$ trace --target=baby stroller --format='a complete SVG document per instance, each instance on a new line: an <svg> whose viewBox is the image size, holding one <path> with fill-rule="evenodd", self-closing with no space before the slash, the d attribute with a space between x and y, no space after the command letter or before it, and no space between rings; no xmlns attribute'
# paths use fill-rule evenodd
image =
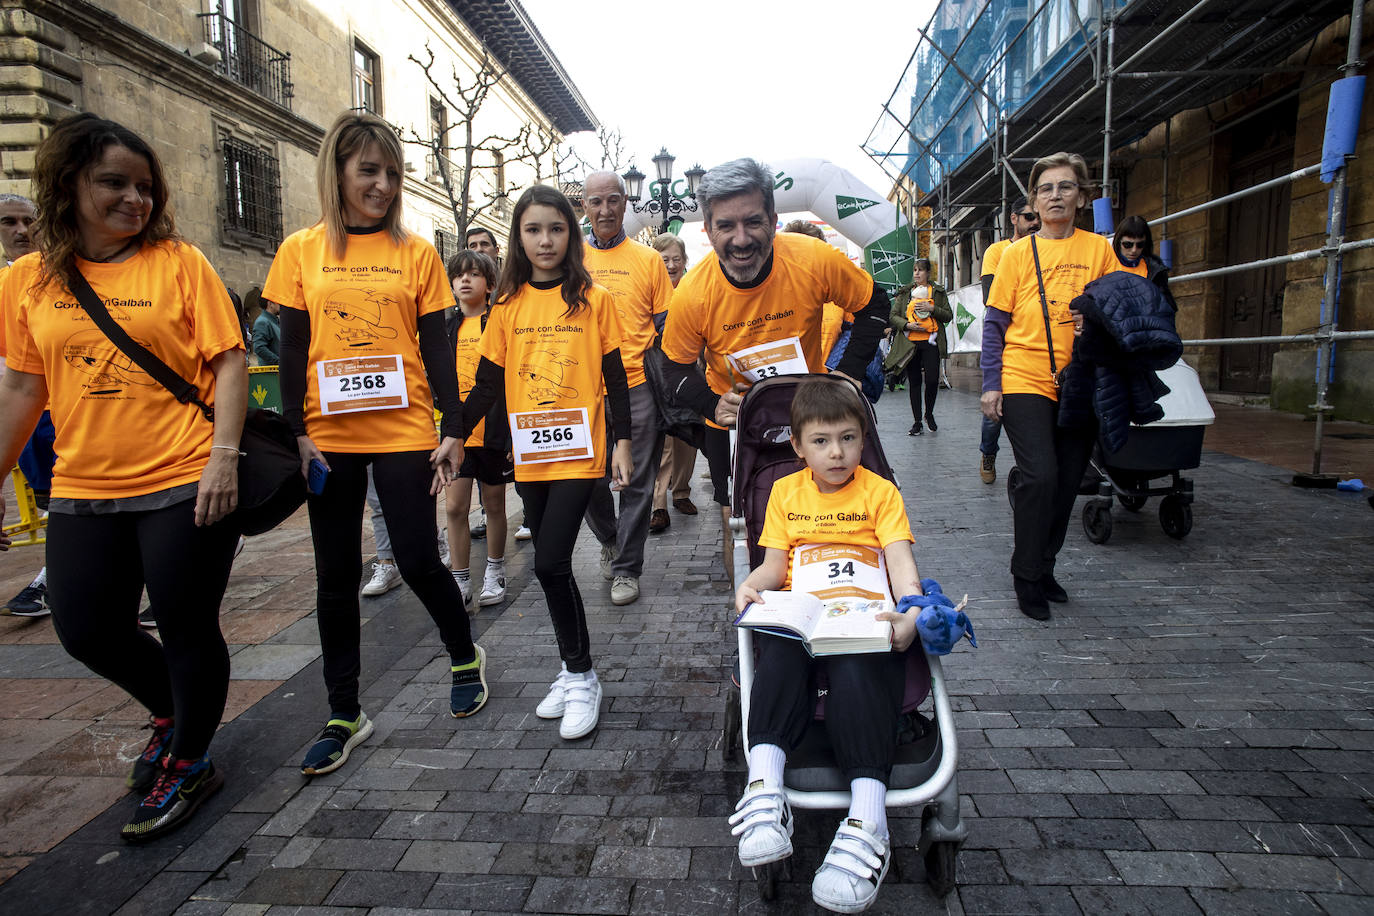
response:
<svg viewBox="0 0 1374 916"><path fill-rule="evenodd" d="M887 807L920 807L923 811L919 846L933 893L944 897L956 884L956 855L969 829L961 822L956 770L957 753L956 732L939 659L913 648L907 652L907 676L899 743L886 795ZM752 386L739 409L733 466L732 519L736 588L764 556L756 542L762 531L768 498L775 481L804 467L790 444L790 406L798 384L814 376L794 375L769 378ZM812 726L798 749L790 755L783 779L788 802L796 809L846 809L850 803L849 784L837 766L824 727ZM732 760L740 747L748 747L747 731L754 664L752 630L738 627L739 682L728 690L722 750ZM871 406L865 404L870 420L861 460L866 468L897 483L877 437ZM754 868L761 898L773 900L777 881L788 862L777 862ZM933 723L917 710L928 695L931 699ZM832 376L834 384L850 384Z"/></svg>
<svg viewBox="0 0 1374 916"><path fill-rule="evenodd" d="M1216 418L1195 371L1181 360L1156 374L1171 390L1158 401L1165 414L1161 419L1141 426L1131 425L1125 444L1115 453L1106 454L1100 444L1094 450L1091 467L1100 477L1096 497L1084 505L1082 521L1086 537L1093 543L1104 544L1111 536L1113 524L1111 510L1112 496L1128 511L1139 512L1151 496L1161 496L1158 513L1161 527L1169 537L1182 540L1192 528L1193 482L1180 476L1180 471L1199 467L1205 427ZM1166 481L1154 486L1151 481L1168 477Z"/></svg>

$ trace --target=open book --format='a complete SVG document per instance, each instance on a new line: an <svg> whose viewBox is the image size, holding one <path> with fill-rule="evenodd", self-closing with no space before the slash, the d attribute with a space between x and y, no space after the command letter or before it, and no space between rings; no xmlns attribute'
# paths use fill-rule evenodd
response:
<svg viewBox="0 0 1374 916"><path fill-rule="evenodd" d="M891 644L891 623L875 619L880 611L893 610L883 553L879 549L853 545L805 545L793 550L792 591L762 591L763 603L750 603L734 624L802 641L812 656L889 651Z"/></svg>

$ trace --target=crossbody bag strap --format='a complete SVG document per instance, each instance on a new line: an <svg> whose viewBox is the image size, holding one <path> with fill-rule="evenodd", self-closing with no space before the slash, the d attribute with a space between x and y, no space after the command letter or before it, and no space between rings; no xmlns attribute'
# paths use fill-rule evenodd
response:
<svg viewBox="0 0 1374 916"><path fill-rule="evenodd" d="M1056 363L1051 325L1042 273L1036 243L1036 236L1031 234L1031 244L1036 273L1037 282L1045 329L1051 374L1057 387L1058 383L1058 371Z"/></svg>
<svg viewBox="0 0 1374 916"><path fill-rule="evenodd" d="M162 360L131 338L127 333L112 317L103 303L82 274L78 270L75 275L73 291L79 303L95 324L118 349L157 382L173 394L178 402L195 404L209 422L214 422L214 409L200 400L196 387L173 370Z"/></svg>

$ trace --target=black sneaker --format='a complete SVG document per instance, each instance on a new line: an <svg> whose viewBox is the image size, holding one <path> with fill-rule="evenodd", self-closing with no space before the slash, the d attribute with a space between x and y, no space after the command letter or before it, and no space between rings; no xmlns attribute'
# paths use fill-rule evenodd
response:
<svg viewBox="0 0 1374 916"><path fill-rule="evenodd" d="M1027 579L1017 576L1013 576L1018 606L1023 614L1033 619L1043 621L1051 619L1051 614L1044 590L1040 581Z"/></svg>
<svg viewBox="0 0 1374 916"><path fill-rule="evenodd" d="M471 527L470 532L471 537L476 540L480 540L485 538L487 534L487 525L485 521Z"/></svg>
<svg viewBox="0 0 1374 916"><path fill-rule="evenodd" d="M138 614L138 625L145 629L157 629L158 625L151 606Z"/></svg>
<svg viewBox="0 0 1374 916"><path fill-rule="evenodd" d="M338 718L330 718L320 736L307 753L301 765L302 774L308 776L323 775L334 771L346 763L352 749L370 736L374 730L373 723L361 711L358 718L352 722Z"/></svg>
<svg viewBox="0 0 1374 916"><path fill-rule="evenodd" d="M938 431L938 426L933 415L930 411L925 414L925 423L932 433Z"/></svg>
<svg viewBox="0 0 1374 916"><path fill-rule="evenodd" d="M184 824L201 804L223 786L223 776L218 774L208 756L195 761L179 760L167 757L152 787L130 820L121 830L121 838L132 843L144 842L165 834Z"/></svg>
<svg viewBox="0 0 1374 916"><path fill-rule="evenodd" d="M919 422L913 424L908 433L909 436L919 436L923 435L923 430L922 426Z"/></svg>
<svg viewBox="0 0 1374 916"><path fill-rule="evenodd" d="M151 729L152 733L144 750L135 761L130 774L126 780L126 785L133 791L145 794L150 791L159 773L161 760L168 754L174 730L174 723L171 718L161 719L150 716L149 723L144 727Z"/></svg>
<svg viewBox="0 0 1374 916"><path fill-rule="evenodd" d="M462 665L451 665L451 715L455 718L463 718L474 714L481 709L487 700L488 690L485 678L486 654L482 646L474 644L475 656L474 660Z"/></svg>
<svg viewBox="0 0 1374 916"><path fill-rule="evenodd" d="M34 618L46 616L52 614L46 602L47 591L45 584L31 584L23 589L0 609L0 613L12 616Z"/></svg>

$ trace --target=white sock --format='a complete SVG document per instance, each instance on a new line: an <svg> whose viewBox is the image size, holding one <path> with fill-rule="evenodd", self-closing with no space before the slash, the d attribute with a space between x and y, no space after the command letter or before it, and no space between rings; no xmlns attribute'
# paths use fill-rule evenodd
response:
<svg viewBox="0 0 1374 916"><path fill-rule="evenodd" d="M455 577L458 581L465 582L470 581L470 569L468 568L458 569L453 571Z"/></svg>
<svg viewBox="0 0 1374 916"><path fill-rule="evenodd" d="M31 583L30 582L31 587L36 587L41 588L46 586L46 565L40 571Z"/></svg>
<svg viewBox="0 0 1374 916"><path fill-rule="evenodd" d="M861 777L851 781L851 803L848 814L850 818L861 820L870 826L875 836L884 837L888 835L888 829L885 805L886 785L880 781L874 779Z"/></svg>
<svg viewBox="0 0 1374 916"><path fill-rule="evenodd" d="M750 748L748 754L749 771L747 783L752 786L755 782L762 781L763 785L769 787L781 787L785 760L785 752L780 746L769 744L758 744Z"/></svg>
<svg viewBox="0 0 1374 916"><path fill-rule="evenodd" d="M496 572L499 575L504 575L505 569L504 557L498 558L489 558L487 560L487 570Z"/></svg>

